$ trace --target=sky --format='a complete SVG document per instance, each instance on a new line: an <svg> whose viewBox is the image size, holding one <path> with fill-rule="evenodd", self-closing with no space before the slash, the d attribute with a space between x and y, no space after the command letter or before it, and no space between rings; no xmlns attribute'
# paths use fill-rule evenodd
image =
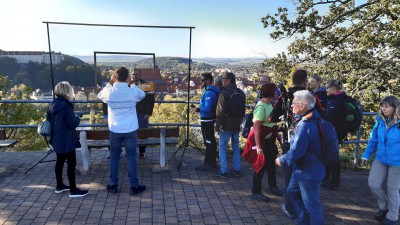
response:
<svg viewBox="0 0 400 225"><path fill-rule="evenodd" d="M189 0L119 0L113 1L102 0L0 0L0 12L0 49L7 51L49 51L46 23L42 21L57 22L134 25L169 26L181 26L196 27L192 29L191 52L191 58L209 57L220 58L271 57L285 50L291 40L273 41L269 36L271 29L264 29L260 19L268 13L275 13L278 7L290 6L289 0L272 1L264 0L203 0L199 1ZM143 53L153 53L157 56L167 56L188 57L190 42L190 29L154 29L97 27L62 25L49 24L49 30L51 50L71 55L93 55L93 51Z"/></svg>

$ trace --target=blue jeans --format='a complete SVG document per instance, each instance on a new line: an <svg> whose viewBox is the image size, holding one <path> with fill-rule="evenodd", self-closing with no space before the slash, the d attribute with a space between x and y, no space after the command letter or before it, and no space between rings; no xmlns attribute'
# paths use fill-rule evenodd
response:
<svg viewBox="0 0 400 225"><path fill-rule="evenodd" d="M122 144L125 144L126 155L128 166L128 177L130 181L131 187L135 187L139 184L137 174L136 156L137 138L137 131L132 132L128 133L115 133L110 131L110 150L111 154L110 165L110 185L118 185L119 164L121 151L122 151Z"/></svg>
<svg viewBox="0 0 400 225"><path fill-rule="evenodd" d="M220 160L221 172L224 173L228 172L228 168L227 157L226 151L229 140L231 138L231 142L233 151L233 167L235 171L240 171L241 169L241 159L239 147L239 131L235 132L229 131L221 131L219 135L220 136L219 143L219 156Z"/></svg>
<svg viewBox="0 0 400 225"><path fill-rule="evenodd" d="M296 214L297 218L296 225L323 225L323 215L320 200L320 181L316 181L307 179L304 180L296 178L296 176L292 175L287 191L288 197L292 204L294 210Z"/></svg>

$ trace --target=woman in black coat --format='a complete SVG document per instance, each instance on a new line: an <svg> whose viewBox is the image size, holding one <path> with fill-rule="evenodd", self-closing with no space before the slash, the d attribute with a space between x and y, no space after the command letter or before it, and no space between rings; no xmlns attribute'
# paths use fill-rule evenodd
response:
<svg viewBox="0 0 400 225"><path fill-rule="evenodd" d="M62 193L69 190L70 192L69 197L73 198L78 197L82 197L88 194L88 190L82 190L76 187L75 177L76 157L76 152L75 148L79 148L80 144L76 132L76 127L79 125L80 121L79 117L75 116L72 103L70 101L74 96L73 87L67 82L60 82L55 87L54 93L56 97L50 105L47 112L47 119L51 125L51 135L50 142L57 156L55 171L57 183L55 193ZM65 161L67 161L67 173L70 186L64 185L62 175Z"/></svg>

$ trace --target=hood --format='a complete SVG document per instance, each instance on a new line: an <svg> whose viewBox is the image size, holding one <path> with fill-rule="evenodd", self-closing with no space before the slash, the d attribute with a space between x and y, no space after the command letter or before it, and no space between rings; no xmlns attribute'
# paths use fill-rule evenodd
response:
<svg viewBox="0 0 400 225"><path fill-rule="evenodd" d="M308 111L301 115L297 115L294 117L298 120L307 121L307 122L315 120L313 121L319 121L321 119L321 115L320 114L317 110L312 109Z"/></svg>
<svg viewBox="0 0 400 225"><path fill-rule="evenodd" d="M212 85L209 86L208 87L207 85L206 90L213 90L217 92L218 93L220 93L220 89Z"/></svg>
<svg viewBox="0 0 400 225"><path fill-rule="evenodd" d="M347 96L345 92L341 92L343 93L337 94L335 96L335 94L328 96L327 95L328 99L343 99L343 101L345 97L346 99L346 95Z"/></svg>
<svg viewBox="0 0 400 225"><path fill-rule="evenodd" d="M67 99L64 97L57 97L57 98L53 100L49 107L49 111L52 113L55 113L59 111L67 109L69 107L73 107L72 103Z"/></svg>

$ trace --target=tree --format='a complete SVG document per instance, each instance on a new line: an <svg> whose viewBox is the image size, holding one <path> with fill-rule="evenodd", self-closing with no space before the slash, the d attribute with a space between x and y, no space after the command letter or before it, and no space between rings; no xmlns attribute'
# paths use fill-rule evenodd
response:
<svg viewBox="0 0 400 225"><path fill-rule="evenodd" d="M278 8L278 12L274 15L268 14L261 19L265 28L271 27L275 30L269 34L273 39L278 40L286 38L295 38L288 48L286 53L282 53L273 58L264 61L264 66L273 68L278 78L282 78L284 73L299 63L308 63L309 71L330 78L340 79L345 83L347 91L350 95L358 95L366 100L371 98L377 102L376 94L369 95L380 87L386 88L388 94L398 94L400 89L398 76L400 69L400 32L400 7L399 0L369 0L365 1L343 0L293 0L295 7L293 12L286 8Z"/></svg>

